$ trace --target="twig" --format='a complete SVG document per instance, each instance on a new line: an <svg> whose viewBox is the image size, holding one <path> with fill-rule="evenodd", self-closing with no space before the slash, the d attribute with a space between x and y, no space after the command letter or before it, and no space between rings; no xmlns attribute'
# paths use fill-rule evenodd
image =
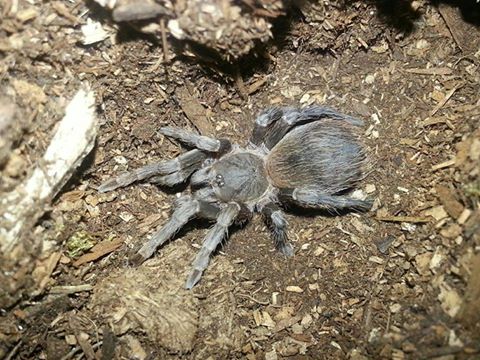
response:
<svg viewBox="0 0 480 360"><path fill-rule="evenodd" d="M15 356L19 349L22 343L22 340L20 340L10 352L5 359L6 360L11 360Z"/></svg>
<svg viewBox="0 0 480 360"><path fill-rule="evenodd" d="M165 21L162 17L162 19L160 19L160 25L161 35L162 45L164 57L164 62L167 63L169 58L169 49L167 39L166 30Z"/></svg>
<svg viewBox="0 0 480 360"><path fill-rule="evenodd" d="M268 301L261 301L256 299L249 295L245 294L240 294L239 292L238 296L250 299L252 301L253 301L258 304L263 305L268 305L271 303Z"/></svg>
<svg viewBox="0 0 480 360"><path fill-rule="evenodd" d="M376 219L380 221L389 222L398 222L417 223L426 223L430 221L428 218L421 217L407 216L377 216Z"/></svg>
<svg viewBox="0 0 480 360"><path fill-rule="evenodd" d="M444 98L439 102L435 108L431 111L430 116L432 116L436 114L448 101L456 91L464 85L464 83L458 83L457 85L453 87L450 91L448 91Z"/></svg>
<svg viewBox="0 0 480 360"><path fill-rule="evenodd" d="M83 284L81 285L59 286L55 286L50 289L50 294L72 294L85 291L91 291L93 288L93 286L89 284Z"/></svg>
<svg viewBox="0 0 480 360"><path fill-rule="evenodd" d="M444 168L449 167L455 165L456 161L456 159L454 158L446 161L432 166L432 171L435 171Z"/></svg>
<svg viewBox="0 0 480 360"><path fill-rule="evenodd" d="M243 81L242 76L240 70L238 66L235 67L234 79L237 89L242 100L247 101L248 99L248 92Z"/></svg>

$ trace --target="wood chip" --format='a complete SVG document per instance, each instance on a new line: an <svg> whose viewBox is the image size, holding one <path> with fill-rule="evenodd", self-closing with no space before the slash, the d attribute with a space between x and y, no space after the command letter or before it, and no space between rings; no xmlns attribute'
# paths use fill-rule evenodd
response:
<svg viewBox="0 0 480 360"><path fill-rule="evenodd" d="M434 171L445 168L452 166L456 164L456 159L454 158L449 160L448 160L444 162L434 165L431 167L432 171Z"/></svg>
<svg viewBox="0 0 480 360"><path fill-rule="evenodd" d="M104 241L96 245L91 249L89 253L85 254L72 264L77 267L84 264L98 259L103 256L108 254L119 248L123 243L123 239L118 239L111 241Z"/></svg>
<svg viewBox="0 0 480 360"><path fill-rule="evenodd" d="M303 291L303 289L298 286L287 286L286 289L287 292L289 292L302 293Z"/></svg>
<svg viewBox="0 0 480 360"><path fill-rule="evenodd" d="M447 212L452 218L457 219L462 213L464 208L462 204L456 199L455 194L453 190L445 186L441 185L437 185L435 188L437 193L437 195L444 208Z"/></svg>
<svg viewBox="0 0 480 360"><path fill-rule="evenodd" d="M419 68L415 68L405 69L406 72L421 75L448 75L452 74L452 69L451 69L447 67L439 67L437 68L424 68L426 69Z"/></svg>
<svg viewBox="0 0 480 360"><path fill-rule="evenodd" d="M247 93L250 95L254 93L259 89L266 83L268 78L265 76L254 81L252 84L248 85L247 89Z"/></svg>
<svg viewBox="0 0 480 360"><path fill-rule="evenodd" d="M385 261L381 258L377 256L370 256L369 259L369 261L377 264L383 264L384 262Z"/></svg>
<svg viewBox="0 0 480 360"><path fill-rule="evenodd" d="M89 335L83 332L79 332L81 333L75 334L77 341L85 355L85 357L89 360L94 360L95 358L95 352L92 346L89 341Z"/></svg>
<svg viewBox="0 0 480 360"><path fill-rule="evenodd" d="M278 322L273 331L276 332L282 331L283 330L289 327L302 320L302 316L298 315L291 317L284 319Z"/></svg>
<svg viewBox="0 0 480 360"><path fill-rule="evenodd" d="M183 87L177 89L175 93L178 99L183 112L184 112L188 119L199 131L203 135L207 136L211 136L215 134L214 128L208 119L207 116L206 110L200 102L196 97L192 95L193 91L189 91L188 87Z"/></svg>
<svg viewBox="0 0 480 360"><path fill-rule="evenodd" d="M51 3L53 8L58 14L62 16L68 20L73 24L77 24L79 21L77 17L73 15L70 11L62 2L58 1L55 1Z"/></svg>
<svg viewBox="0 0 480 360"><path fill-rule="evenodd" d="M463 225L467 221L470 216L472 212L470 209L465 208L462 212L460 216L459 216L457 220L460 225Z"/></svg>
<svg viewBox="0 0 480 360"><path fill-rule="evenodd" d="M447 26L447 27L451 34L453 39L459 48L464 52L468 53L477 51L480 44L480 31L473 25L463 19L459 8L451 6L450 5L441 3L437 8Z"/></svg>

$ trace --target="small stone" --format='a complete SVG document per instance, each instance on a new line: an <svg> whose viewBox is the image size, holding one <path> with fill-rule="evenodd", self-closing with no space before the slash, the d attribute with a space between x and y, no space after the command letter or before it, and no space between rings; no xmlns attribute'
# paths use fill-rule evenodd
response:
<svg viewBox="0 0 480 360"><path fill-rule="evenodd" d="M368 194L374 193L376 190L376 186L373 184L367 184L365 187L365 192Z"/></svg>
<svg viewBox="0 0 480 360"><path fill-rule="evenodd" d="M420 39L422 40L417 41L416 46L416 48L420 50L427 49L430 47L430 43L426 40L424 39Z"/></svg>
<svg viewBox="0 0 480 360"><path fill-rule="evenodd" d="M68 345L72 345L72 346L77 344L77 341L75 335L71 334L70 335L66 335L65 337L65 341L66 341Z"/></svg>
<svg viewBox="0 0 480 360"><path fill-rule="evenodd" d="M365 79L365 83L369 84L373 84L375 80L375 79L374 75L368 74L370 75L367 75Z"/></svg>
<svg viewBox="0 0 480 360"><path fill-rule="evenodd" d="M397 303L390 305L390 312L394 314L399 312L401 309L401 305Z"/></svg>

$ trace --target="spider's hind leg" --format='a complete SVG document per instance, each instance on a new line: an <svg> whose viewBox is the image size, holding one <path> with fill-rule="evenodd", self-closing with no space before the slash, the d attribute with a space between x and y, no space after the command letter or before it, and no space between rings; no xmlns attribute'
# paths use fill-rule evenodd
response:
<svg viewBox="0 0 480 360"><path fill-rule="evenodd" d="M285 215L278 205L273 203L269 203L262 208L261 212L264 216L266 221L271 229L275 246L275 247L279 252L288 257L293 256L294 252L292 245L288 242L287 228L288 224Z"/></svg>
<svg viewBox="0 0 480 360"><path fill-rule="evenodd" d="M328 119L344 121L355 126L363 126L363 121L355 118L348 115L342 114L330 108L321 106L313 105L302 109L286 107L284 108L276 107L268 109L259 114L255 121L254 129L250 141L251 143L258 146L263 143L268 149L272 149L291 129L297 126L324 119Z"/></svg>
<svg viewBox="0 0 480 360"><path fill-rule="evenodd" d="M370 199L362 200L343 195L331 195L319 189L311 188L297 188L293 189L281 189L279 196L302 207L316 209L324 209L330 211L336 211L351 210L361 212L369 211L373 205L373 201Z"/></svg>
<svg viewBox="0 0 480 360"><path fill-rule="evenodd" d="M194 149L182 154L171 160L158 162L147 165L122 174L118 176L108 180L100 185L98 189L99 192L106 192L114 190L118 188L128 186L134 182L147 179L152 178L152 182L170 186L184 182L193 172L201 167L203 161L207 158L207 154L200 150Z"/></svg>

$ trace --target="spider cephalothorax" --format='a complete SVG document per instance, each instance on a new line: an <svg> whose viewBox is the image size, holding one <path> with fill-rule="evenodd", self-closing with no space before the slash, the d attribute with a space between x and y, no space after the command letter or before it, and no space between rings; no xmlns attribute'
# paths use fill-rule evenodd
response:
<svg viewBox="0 0 480 360"><path fill-rule="evenodd" d="M271 108L258 115L248 146L244 148L231 143L227 140L210 138L177 128L167 127L159 129L163 135L177 139L193 149L171 160L147 165L107 181L99 187L99 191L104 192L128 185L139 180L145 180L162 185L171 186L189 181L192 192L177 199L172 216L136 254L133 260L138 263L150 258L157 248L176 234L191 218L198 217L215 220L215 224L209 231L193 264L193 270L186 283L186 288L192 288L200 279L207 266L212 253L227 234L230 226L236 221L245 220L247 214L262 213L271 228L276 248L287 257L293 255L293 250L287 239L287 223L281 207L281 203L289 203L304 207L331 210L351 210L366 211L371 207L371 201L352 198L346 194L364 177L367 160L366 152L359 140L358 131L362 121L318 105L302 109L290 108Z"/></svg>

